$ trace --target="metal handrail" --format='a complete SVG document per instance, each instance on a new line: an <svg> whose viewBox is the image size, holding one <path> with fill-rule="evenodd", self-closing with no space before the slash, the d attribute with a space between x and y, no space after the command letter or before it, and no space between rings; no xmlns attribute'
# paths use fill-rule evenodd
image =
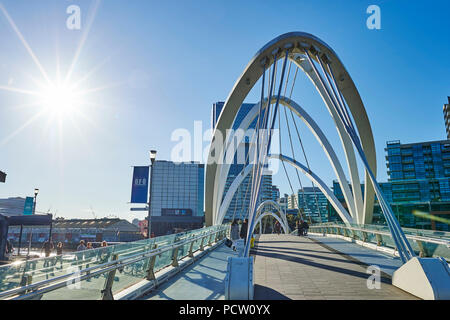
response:
<svg viewBox="0 0 450 320"><path fill-rule="evenodd" d="M29 290L33 290L33 292L15 298L22 299L42 294L63 287L67 285L67 278L75 277L81 281L88 279L97 275L121 268L139 261L180 247L208 236L224 231L221 227L221 229L207 232L203 234L183 241L175 244L171 244L151 250L145 253L140 253L114 260L70 273L24 286L5 291L0 293L0 298L8 297L21 292ZM36 288L42 287L51 283L62 280L65 279L64 281L58 282L53 285L36 290ZM91 270L102 269L97 271L91 272ZM86 275L80 276L83 272Z"/></svg>
<svg viewBox="0 0 450 320"><path fill-rule="evenodd" d="M343 228L343 229L359 231L369 233L383 235L387 236L391 236L390 232L380 230L370 229L365 229L353 227L337 225L328 225L326 226L311 226L310 229L313 228ZM450 248L450 240L441 239L433 238L427 238L422 236L407 234L405 234L407 239L432 243L446 245Z"/></svg>

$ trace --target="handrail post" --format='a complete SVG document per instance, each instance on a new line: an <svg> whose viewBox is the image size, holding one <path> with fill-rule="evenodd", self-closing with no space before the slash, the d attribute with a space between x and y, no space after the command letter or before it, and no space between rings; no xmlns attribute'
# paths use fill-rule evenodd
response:
<svg viewBox="0 0 450 320"><path fill-rule="evenodd" d="M420 251L419 256L422 257L430 257L432 256L428 251L423 241L419 240L416 240L418 246Z"/></svg>
<svg viewBox="0 0 450 320"><path fill-rule="evenodd" d="M194 257L193 251L193 247L194 243L198 240L195 240L191 241L191 242L188 255L191 259L192 258Z"/></svg>
<svg viewBox="0 0 450 320"><path fill-rule="evenodd" d="M367 232L363 231L361 231L363 236L363 242L368 242L368 236Z"/></svg>
<svg viewBox="0 0 450 320"><path fill-rule="evenodd" d="M21 279L20 286L22 286L22 287L30 285L32 282L32 275L30 274L24 274ZM24 291L20 293L20 295L25 294L31 291L29 290L24 290Z"/></svg>
<svg viewBox="0 0 450 320"><path fill-rule="evenodd" d="M155 274L154 273L154 269L156 258L156 254L151 257L150 258L149 265L148 267L146 279L149 280L156 280ZM156 249L158 245L156 243L153 247L153 249Z"/></svg>
<svg viewBox="0 0 450 320"><path fill-rule="evenodd" d="M102 295L102 300L114 300L113 294L112 291L112 286L114 281L115 275L117 269L115 268L109 272L105 282L104 289L101 291ZM112 258L113 261L118 259L118 254L114 254Z"/></svg>
<svg viewBox="0 0 450 320"><path fill-rule="evenodd" d="M177 258L178 256L179 247L177 247L173 249L172 259L172 263L170 264L174 267L178 267L179 266Z"/></svg>
<svg viewBox="0 0 450 320"><path fill-rule="evenodd" d="M208 246L211 246L212 244L212 238L213 234L211 234L209 235Z"/></svg>
<svg viewBox="0 0 450 320"><path fill-rule="evenodd" d="M383 243L381 235L377 233L376 236L377 242L377 246L383 246Z"/></svg>
<svg viewBox="0 0 450 320"><path fill-rule="evenodd" d="M348 237L348 232L347 228L345 228L343 229L344 237Z"/></svg>
<svg viewBox="0 0 450 320"><path fill-rule="evenodd" d="M201 238L200 251L204 251L204 241L206 237L207 236Z"/></svg>

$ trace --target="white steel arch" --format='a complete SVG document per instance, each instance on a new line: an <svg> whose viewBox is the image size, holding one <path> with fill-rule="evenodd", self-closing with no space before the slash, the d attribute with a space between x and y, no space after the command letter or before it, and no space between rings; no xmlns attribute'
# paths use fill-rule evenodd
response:
<svg viewBox="0 0 450 320"><path fill-rule="evenodd" d="M287 156L282 155L278 154L276 155L268 155L269 158L278 159L286 162L290 164L296 168L302 171L308 178L314 182L330 202L340 216L344 223L349 224L354 222L354 221L331 190L329 188L316 174L300 163Z"/></svg>
<svg viewBox="0 0 450 320"><path fill-rule="evenodd" d="M335 173L347 204L350 215L357 222L361 221L355 208L353 195L350 189L344 172L340 162L334 150L323 132L314 120L301 106L291 99L281 96L279 102L283 105L287 107L295 113L307 126L313 134L323 149ZM218 186L216 190L217 194L223 194L224 189L230 166L227 164L219 164L218 169L220 172L220 178ZM251 109L241 122L240 128L246 131L258 114L260 103L258 103ZM219 217L219 221L215 219L215 223L220 223L220 218L223 214L223 202L226 206L225 198L219 208L219 209L214 208L214 213L219 212L213 216L215 217ZM235 139L236 135L235 133L227 138L225 146L228 150L229 143ZM229 199L228 199L231 188L228 190L226 195L227 201L231 201L235 191L236 191L238 186L235 186ZM237 142L240 143L244 137L244 136L238 134ZM263 102L263 108L267 108L267 98ZM234 179L237 180L242 180L239 176ZM278 97L271 98L275 101ZM221 197L216 198L220 199Z"/></svg>
<svg viewBox="0 0 450 320"><path fill-rule="evenodd" d="M369 121L359 94L349 74L333 50L321 40L310 34L299 32L291 32L276 38L263 47L254 57L248 65L236 83L227 99L217 122L209 154L206 172L205 213L206 225L212 225L214 221L214 215L217 214L217 209L222 198L222 194L218 188L222 172L215 160L224 158L225 151L223 147L224 132L231 127L235 117L246 96L260 78L264 70L263 65L270 67L276 59L281 59L285 55L283 51L288 50L288 55L291 60L295 61L296 56L312 51L319 52L331 61L330 70L338 79L337 86L347 103L359 133L362 146L371 170L376 173L376 163L374 142ZM356 212L355 218L362 223L369 223L371 218L370 210L373 206L374 192L371 182L368 178L367 167L366 171L365 208L363 213ZM351 151L345 150L351 170L354 166L350 163ZM356 211L358 206L357 201L353 200ZM216 139L222 139L221 143L216 144ZM339 119L334 116L337 127ZM274 59L274 52L280 52ZM313 54L312 59L318 60ZM352 188L356 191L360 188Z"/></svg>
<svg viewBox="0 0 450 320"><path fill-rule="evenodd" d="M289 231L288 223L287 220L286 213L278 203L272 200L267 200L260 203L260 204L257 209L256 213L256 217L258 217L261 213L267 211L264 209L268 206L272 207L279 214L281 219L283 220L287 230Z"/></svg>
<svg viewBox="0 0 450 320"><path fill-rule="evenodd" d="M262 223L262 219L267 216L271 216L273 217L279 222L285 233L286 234L290 233L289 232L288 226L285 226L283 222L277 215L270 211L265 211L265 212L259 215L256 219L253 230L251 230L251 234L252 232L253 234L254 230L258 224L258 223Z"/></svg>

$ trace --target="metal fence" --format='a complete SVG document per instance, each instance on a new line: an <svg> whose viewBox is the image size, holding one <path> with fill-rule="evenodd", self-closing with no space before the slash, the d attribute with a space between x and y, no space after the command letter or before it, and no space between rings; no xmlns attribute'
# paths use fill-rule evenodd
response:
<svg viewBox="0 0 450 320"><path fill-rule="evenodd" d="M353 239L353 240L371 244L378 247L384 247L396 250L395 244L387 227L380 225L358 225L354 224L348 225L337 223L326 223L322 224L314 224L309 227L309 233L314 233L324 235L335 235ZM450 233L441 231L423 230L407 228L402 228L408 240L416 254L422 257L442 257L449 261L450 259Z"/></svg>
<svg viewBox="0 0 450 320"><path fill-rule="evenodd" d="M203 251L206 246L210 246L223 240L228 230L228 226L221 225L144 240L77 252L69 254L14 263L0 267L0 299L113 299L115 294L136 284L144 279L155 280L155 273L169 266L178 267L180 260L193 258L196 251Z"/></svg>

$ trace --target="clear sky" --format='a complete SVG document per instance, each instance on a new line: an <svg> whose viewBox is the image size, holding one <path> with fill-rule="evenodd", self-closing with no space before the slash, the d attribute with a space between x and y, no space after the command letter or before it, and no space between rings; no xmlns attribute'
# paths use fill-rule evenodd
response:
<svg viewBox="0 0 450 320"><path fill-rule="evenodd" d="M4 9L0 10L0 169L8 173L7 182L0 185L0 197L31 196L35 187L40 188L37 211L54 213L58 216L92 218L91 210L98 217L113 215L128 219L141 218L146 214L129 212L132 165L148 165L148 150L157 149L159 159L168 159L175 144L171 139L172 131L184 127L193 133L194 121L203 121L203 130L209 129L212 103L225 100L236 81L254 54L266 43L281 34L292 31L302 31L314 34L333 48L351 75L361 95L371 122L377 150L378 174L380 182L387 179L384 155L386 141L400 139L403 143L446 139L442 108L450 92L450 25L448 1L364 1L360 0L350 1L259 1L200 1L106 0L98 2L85 0L62 1L0 0ZM78 90L84 94L73 99L81 106L70 112L60 114L37 103L36 92L45 97L46 76L53 84L70 72L69 85L78 84ZM339 140L322 102L309 84L301 80L293 98L308 110L329 133L331 142L339 148ZM335 175L313 138L305 130L305 146L311 154L311 165L330 186ZM374 4L381 8L381 30L370 30L366 27L367 7ZM81 8L81 30L68 30L66 8L73 3ZM274 183L280 185L283 193L290 191L283 175L274 176Z"/></svg>

